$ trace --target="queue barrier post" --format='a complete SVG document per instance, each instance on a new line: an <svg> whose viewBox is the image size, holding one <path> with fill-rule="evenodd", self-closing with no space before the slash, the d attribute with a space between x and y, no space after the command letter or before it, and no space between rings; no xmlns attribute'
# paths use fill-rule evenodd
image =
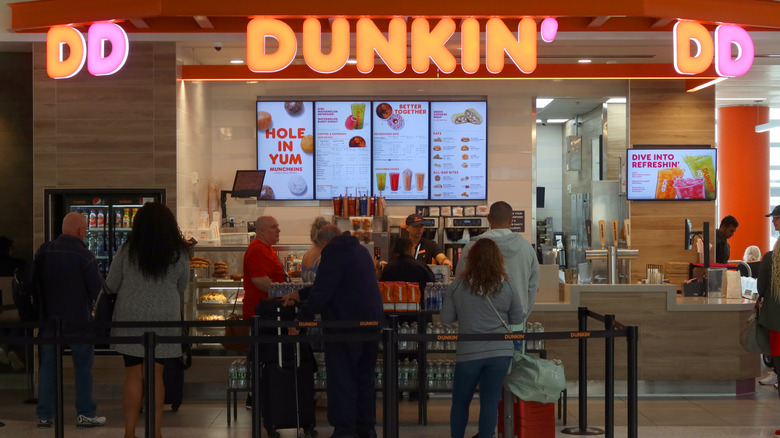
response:
<svg viewBox="0 0 780 438"><path fill-rule="evenodd" d="M578 397L579 407L579 426L567 428L561 430L562 433L572 435L602 435L604 431L597 428L591 428L587 426L587 339L581 336L578 341L579 345L579 355L578 359L579 365L579 393ZM581 332L587 332L587 321L590 313L586 307L578 307L578 330Z"/></svg>
<svg viewBox="0 0 780 438"><path fill-rule="evenodd" d="M397 339L398 315L390 315L388 324L382 329L383 333L384 368L383 372L384 376L383 405L383 437L388 438L398 438L399 434L398 405L398 368ZM424 393L420 395L424 398Z"/></svg>
<svg viewBox="0 0 780 438"><path fill-rule="evenodd" d="M156 411L155 370L155 348L157 343L156 332L144 332L143 336L144 358L144 368L146 380L146 396L144 404L145 414L145 438L154 438L155 434L156 419L155 416Z"/></svg>
<svg viewBox="0 0 780 438"><path fill-rule="evenodd" d="M627 329L627 342L628 376L627 388L628 416L627 422L628 424L628 438L638 438L638 377L637 373L638 359L638 326L629 326Z"/></svg>
<svg viewBox="0 0 780 438"><path fill-rule="evenodd" d="M609 336L605 338L605 438L614 438L614 385L615 381L614 370L614 337ZM614 331L615 315L609 314L605 316L604 325L606 331Z"/></svg>
<svg viewBox="0 0 780 438"><path fill-rule="evenodd" d="M261 384L261 366L259 346L258 342L252 342L249 347L252 369L251 384L251 390L253 406L252 407L252 438L261 438L262 424L261 413L262 407L260 404ZM252 316L252 324L250 328L250 336L255 340L260 337L262 321L258 315Z"/></svg>
<svg viewBox="0 0 780 438"><path fill-rule="evenodd" d="M63 331L63 323L61 317L54 317L54 335L57 342L50 347L54 349L55 369L55 399L56 403L54 424L55 428L55 437L60 438L64 438L64 411L63 370L63 362L62 357L64 348L62 343L58 341L62 337ZM47 394L42 395L47 397Z"/></svg>

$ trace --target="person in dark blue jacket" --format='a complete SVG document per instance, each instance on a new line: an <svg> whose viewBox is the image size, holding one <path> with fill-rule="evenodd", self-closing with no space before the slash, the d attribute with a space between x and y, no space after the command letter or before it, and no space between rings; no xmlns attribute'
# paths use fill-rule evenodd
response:
<svg viewBox="0 0 780 438"><path fill-rule="evenodd" d="M91 321L94 304L103 283L94 254L87 249L83 241L87 228L86 218L78 212L71 212L63 219L62 234L44 248L37 251L35 259L40 259L40 278L44 320L60 318L63 324L63 334L77 336L95 335L85 324ZM92 367L94 359L94 345L70 345L73 360L76 394L77 427L84 428L103 426L106 421L105 417L96 415L96 405L92 396ZM52 427L54 417L55 375L55 350L53 345L40 345L41 364L39 375L39 399L36 411L39 429ZM53 336L49 328L40 330L40 337Z"/></svg>
<svg viewBox="0 0 780 438"><path fill-rule="evenodd" d="M322 257L313 286L293 293L284 298L285 306L301 299L305 300L297 315L297 320L310 321L317 314L321 314L323 321L379 321L383 316L382 300L375 274L372 256L354 236L340 235L331 240L322 251ZM376 420L376 398L374 380L374 371L377 361L378 341L362 341L358 342L325 342L325 359L328 378L327 392L328 402L328 421L334 428L333 437L376 438L375 424ZM324 329L325 333L340 333L361 331L360 327L354 329Z"/></svg>

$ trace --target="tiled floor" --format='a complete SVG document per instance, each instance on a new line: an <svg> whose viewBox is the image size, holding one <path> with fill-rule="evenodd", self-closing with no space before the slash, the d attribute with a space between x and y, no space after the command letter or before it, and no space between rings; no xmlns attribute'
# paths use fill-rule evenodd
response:
<svg viewBox="0 0 780 438"><path fill-rule="evenodd" d="M676 398L640 398L638 416L639 436L643 438L676 438L701 437L712 438L755 437L773 437L775 429L780 429L780 399L775 388L759 386L757 394L737 397ZM163 422L163 433L165 438L229 438L250 436L251 420L249 412L241 406L237 420L229 428L226 423L226 406L223 400L185 401L178 412L172 412L167 406ZM21 403L24 396L20 391L0 391L0 419L7 425L0 429L0 437L42 437L53 436L53 430L37 430L35 423L34 406ZM430 401L428 413L429 424L425 426L417 425L417 404L406 401L402 402L400 408L400 438L449 437L448 423L450 400L445 398L436 398ZM99 401L99 414L108 417L108 424L102 428L78 431L70 420L65 426L65 436L94 438L119 437L122 433L122 420L121 401L117 400ZM604 398L593 398L588 401L588 417L587 426L604 428ZM627 405L624 398L616 398L615 403L615 437L626 437ZM568 405L568 427L578 427L578 401L570 398ZM327 426L325 409L318 409L319 437L327 438L333 430ZM475 434L479 403L475 399L470 417L471 425L467 431L467 438ZM556 437L570 436L560 432L565 426L557 419L556 426ZM72 412L72 398L66 398L66 412ZM143 418L138 424L137 435L143 436ZM283 431L282 437L295 437L294 431ZM381 437L381 422L377 428Z"/></svg>

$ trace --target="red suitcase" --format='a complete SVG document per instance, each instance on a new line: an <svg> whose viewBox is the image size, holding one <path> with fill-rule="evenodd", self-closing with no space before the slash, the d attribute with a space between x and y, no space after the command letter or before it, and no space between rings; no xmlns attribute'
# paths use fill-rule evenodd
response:
<svg viewBox="0 0 780 438"><path fill-rule="evenodd" d="M498 438L555 438L555 403L548 403L528 402L519 399L512 394L510 390L505 387L499 404L498 421ZM505 433L508 429L512 433Z"/></svg>

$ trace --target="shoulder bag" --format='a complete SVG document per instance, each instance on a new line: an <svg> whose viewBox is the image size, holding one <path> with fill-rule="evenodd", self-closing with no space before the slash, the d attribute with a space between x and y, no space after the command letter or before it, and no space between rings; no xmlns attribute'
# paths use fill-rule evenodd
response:
<svg viewBox="0 0 780 438"><path fill-rule="evenodd" d="M96 331L96 336L101 337L106 337L110 335L110 327L108 326L112 321L117 295L117 294L113 292L104 284L99 293L95 303L95 307L93 311L94 320L97 324Z"/></svg>
<svg viewBox="0 0 780 438"><path fill-rule="evenodd" d="M512 363L508 374L504 382L507 388L518 398L525 401L533 401L543 403L549 403L557 401L566 384L563 366L537 356L515 350ZM488 296L485 296L496 314L509 333L513 333L509 326L500 315Z"/></svg>
<svg viewBox="0 0 780 438"><path fill-rule="evenodd" d="M760 354L767 356L771 355L770 346L770 340L769 330L758 323L758 319L760 311L761 304L757 302L753 312L744 323L740 333L740 343L746 352Z"/></svg>

